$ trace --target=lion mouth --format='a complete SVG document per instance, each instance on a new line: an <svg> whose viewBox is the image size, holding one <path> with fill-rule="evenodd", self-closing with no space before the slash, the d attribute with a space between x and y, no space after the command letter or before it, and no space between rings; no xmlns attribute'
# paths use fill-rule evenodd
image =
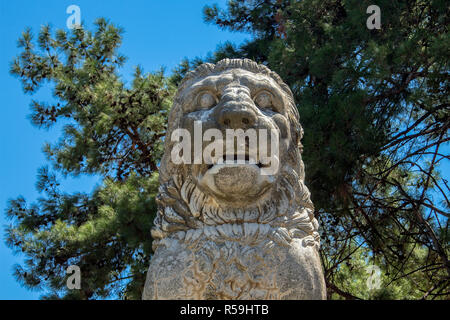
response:
<svg viewBox="0 0 450 320"><path fill-rule="evenodd" d="M263 171L272 163L265 164L263 161L259 161L258 157L252 157L249 153L241 154L234 153L226 155L214 160L207 167L205 172L198 177L199 185L205 190L209 190L216 196L233 201L248 201L257 198L266 192L274 182L277 176L272 175L264 175Z"/></svg>
<svg viewBox="0 0 450 320"><path fill-rule="evenodd" d="M213 163L207 166L207 170L215 169L227 166L229 167L246 166L255 166L259 168L265 168L270 167L270 163L265 164L259 161L258 157L251 157L248 153L242 154L238 154L234 153L234 154L223 155L223 156L217 159L213 159Z"/></svg>

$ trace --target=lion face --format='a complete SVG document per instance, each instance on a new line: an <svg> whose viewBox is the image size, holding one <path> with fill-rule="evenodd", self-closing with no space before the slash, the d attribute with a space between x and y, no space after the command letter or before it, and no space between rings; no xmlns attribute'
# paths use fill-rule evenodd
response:
<svg viewBox="0 0 450 320"><path fill-rule="evenodd" d="M187 173L202 191L231 206L241 206L251 203L267 194L276 183L280 173L279 164L284 162L291 143L291 128L288 118L288 104L285 92L271 77L241 69L230 69L194 80L179 92L178 99L180 101L179 128L187 130L191 138L191 154L189 158L194 159L200 151L203 155L201 163L187 164ZM210 153L205 152L213 141L218 148ZM222 139L210 136L208 132L220 133ZM196 131L195 126L201 124L201 132ZM241 132L241 145L237 137Z"/></svg>
<svg viewBox="0 0 450 320"><path fill-rule="evenodd" d="M175 239L191 242L192 231L198 236L204 233L214 242L224 237L235 237L241 241L265 241L268 233L273 234L273 241L290 238L301 238L318 246L317 222L313 214L314 209L308 189L304 183L304 166L301 157L301 143L302 131L297 110L290 90L278 75L263 65L244 59L226 59L214 64L203 64L187 75L180 85L170 113L164 153L159 170L160 186L157 198L158 210L152 230L154 250L166 239ZM174 134L180 130L187 133L189 148L183 150L183 159L189 159L194 161L178 163L173 158L178 142L173 140ZM226 142L230 140L226 133L231 130L244 132L255 131L257 143L251 143L251 139L231 139L231 149ZM226 143L210 145L218 140Z"/></svg>

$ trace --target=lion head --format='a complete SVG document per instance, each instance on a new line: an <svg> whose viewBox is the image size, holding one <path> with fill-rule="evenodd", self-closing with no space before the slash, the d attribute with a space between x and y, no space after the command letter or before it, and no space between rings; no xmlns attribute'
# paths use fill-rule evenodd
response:
<svg viewBox="0 0 450 320"><path fill-rule="evenodd" d="M246 59L225 59L215 64L207 63L201 65L186 75L179 87L170 113L165 144L165 152L160 164L160 187L157 199L158 211L152 231L155 249L166 238L175 237L179 240L189 241L201 234L211 238L234 237L240 241L257 241L268 236L281 244L288 243L293 238L303 238L307 245L319 245L319 237L309 192L304 183L304 167L301 156L301 140L303 132L299 120L299 116L291 91L278 75L265 66ZM240 153L234 148L232 152L225 148L226 143L219 145L223 152L215 152L208 160L202 157L212 139L201 135L211 129L226 136L227 130L256 131L258 141L263 141L261 132L276 132L266 136L267 154L273 154L276 146L276 156L263 158L260 151L261 144L249 143L250 138L246 138ZM203 159L178 164L173 158L176 142L172 138L175 131L180 129L191 134L190 150L183 155L184 159ZM198 123L203 127L199 137L195 127ZM236 147L235 139L231 144Z"/></svg>

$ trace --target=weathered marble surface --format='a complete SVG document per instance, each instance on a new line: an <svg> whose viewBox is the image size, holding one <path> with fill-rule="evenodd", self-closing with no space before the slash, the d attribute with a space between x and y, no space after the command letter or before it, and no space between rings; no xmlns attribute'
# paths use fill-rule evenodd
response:
<svg viewBox="0 0 450 320"><path fill-rule="evenodd" d="M240 165L174 164L171 159L171 152L174 142L166 139L165 153L160 166L160 188L158 198L158 212L152 232L155 253L151 260L142 299L325 299L326 295L323 273L318 252L319 244L318 224L313 214L314 209L308 189L304 184L304 167L301 157L301 139L303 133L291 92L278 75L264 66L245 59L226 59L215 64L204 64L188 74L180 85L169 118L168 138L176 128L185 128L193 133L194 121L201 120L204 132L207 128L228 129L277 129L279 134L279 171L271 175L261 175L262 163Z"/></svg>

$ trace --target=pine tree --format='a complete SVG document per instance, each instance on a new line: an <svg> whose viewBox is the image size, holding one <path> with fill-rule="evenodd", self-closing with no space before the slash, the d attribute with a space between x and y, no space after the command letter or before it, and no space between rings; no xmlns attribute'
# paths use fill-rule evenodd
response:
<svg viewBox="0 0 450 320"><path fill-rule="evenodd" d="M445 1L402 1L380 0L375 2L381 9L381 29L366 29L366 9L373 1L348 0L258 1L231 0L224 10L211 5L204 8L205 20L226 29L251 33L255 38L238 47L227 43L205 60L215 61L224 57L247 57L267 65L281 76L293 90L305 132L303 143L307 185L311 191L322 230L322 257L330 298L440 298L449 296L450 272L448 223L450 190L447 180L441 177L438 166L448 160L450 116L448 100L449 46L448 22L449 10ZM373 264L382 268L382 287L368 294L365 285L366 274L355 272L355 266Z"/></svg>
<svg viewBox="0 0 450 320"><path fill-rule="evenodd" d="M103 19L98 19L93 33L81 28L68 33L58 29L53 37L49 26L42 26L35 42L31 30L26 30L17 43L23 52L12 62L11 73L21 79L25 93L35 93L43 85L51 85L55 103L33 101L31 119L34 126L48 128L58 123L65 124L58 144L44 146L44 151L52 165L51 169L44 167L39 170L37 188L44 196L31 206L21 197L10 201L7 214L13 222L7 229L7 244L16 251L23 252L26 257L25 266L16 266L15 275L22 284L30 288L47 290L46 298L92 299L116 296L126 299L140 299L151 252L150 228L156 212L155 197L158 186L158 163L162 153L168 112L175 88L162 72L147 74L137 67L131 87L127 87L117 74L126 59L116 51L122 41L121 30ZM91 194L68 194L59 188L55 172L66 175L96 174L103 179L102 185ZM66 270L69 265L78 265L82 272L82 290L66 290Z"/></svg>

